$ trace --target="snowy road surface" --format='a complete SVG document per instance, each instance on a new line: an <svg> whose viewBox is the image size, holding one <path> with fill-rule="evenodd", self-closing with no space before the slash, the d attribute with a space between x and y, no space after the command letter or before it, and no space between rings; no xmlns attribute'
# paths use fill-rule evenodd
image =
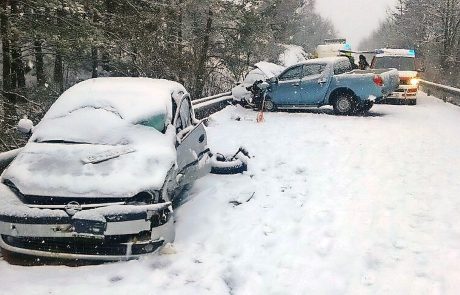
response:
<svg viewBox="0 0 460 295"><path fill-rule="evenodd" d="M176 211L177 227L175 248L178 253L171 255L155 255L136 261L72 268L61 266L29 267L12 266L0 260L0 294L95 294L95 287L98 294L459 294L460 284L460 108L422 95L416 107L380 105L373 108L370 117L336 117L328 109L302 113L268 113L264 124L255 123L256 114L252 111L230 107L215 115L208 130L210 143L214 150L233 152L242 143L254 156L247 174L235 176L210 175L196 183L187 202ZM238 206L231 205L230 201L243 202Z"/></svg>

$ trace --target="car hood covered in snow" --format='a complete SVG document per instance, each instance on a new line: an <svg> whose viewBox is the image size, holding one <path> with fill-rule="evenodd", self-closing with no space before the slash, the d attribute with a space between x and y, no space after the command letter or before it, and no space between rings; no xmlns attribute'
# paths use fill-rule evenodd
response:
<svg viewBox="0 0 460 295"><path fill-rule="evenodd" d="M146 139L145 144L131 145L70 144L54 143L29 143L3 174L3 181L9 181L14 184L21 193L26 195L50 197L89 198L127 198L133 196L139 192L151 189L157 190L161 188L169 170L173 166L175 159L175 149L172 141L160 135L154 145L148 145L153 142Z"/></svg>

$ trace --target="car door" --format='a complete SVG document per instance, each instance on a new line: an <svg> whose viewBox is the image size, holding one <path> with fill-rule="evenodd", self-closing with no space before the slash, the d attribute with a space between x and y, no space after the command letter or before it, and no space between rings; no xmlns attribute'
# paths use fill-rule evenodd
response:
<svg viewBox="0 0 460 295"><path fill-rule="evenodd" d="M177 182L181 185L193 182L195 180L209 173L211 169L209 158L209 149L207 146L207 136L203 121L197 121L195 118L189 95L187 94L183 96L180 102L175 115L174 124L176 131L177 169Z"/></svg>
<svg viewBox="0 0 460 295"><path fill-rule="evenodd" d="M273 85L271 85L271 92L269 95L273 102L277 105L294 105L298 103L301 97L300 90L300 80L302 76L302 65L298 65L288 69L281 74Z"/></svg>
<svg viewBox="0 0 460 295"><path fill-rule="evenodd" d="M303 66L303 76L301 80L301 100L298 104L305 105L320 105L323 101L326 94L328 90L329 86L330 79L326 73L326 64L307 64Z"/></svg>

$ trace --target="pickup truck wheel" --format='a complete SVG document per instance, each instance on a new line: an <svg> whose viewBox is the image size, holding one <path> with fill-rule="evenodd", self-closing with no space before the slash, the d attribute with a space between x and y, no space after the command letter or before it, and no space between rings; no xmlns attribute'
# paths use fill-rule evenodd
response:
<svg viewBox="0 0 460 295"><path fill-rule="evenodd" d="M344 93L343 94L339 94L335 100L333 106L335 113L339 115L349 115L353 113L356 109L355 101L351 95Z"/></svg>
<svg viewBox="0 0 460 295"><path fill-rule="evenodd" d="M276 110L276 106L275 105L270 99L266 99L264 106L264 109L267 111L274 111Z"/></svg>

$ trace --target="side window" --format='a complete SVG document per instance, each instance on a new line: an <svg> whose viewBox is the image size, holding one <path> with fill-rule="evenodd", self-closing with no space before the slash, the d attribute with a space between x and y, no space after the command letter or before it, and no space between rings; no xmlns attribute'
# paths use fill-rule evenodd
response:
<svg viewBox="0 0 460 295"><path fill-rule="evenodd" d="M303 73L303 77L306 77L315 75L319 75L323 73L326 67L326 65L322 64L311 64L309 65L304 65Z"/></svg>
<svg viewBox="0 0 460 295"><path fill-rule="evenodd" d="M351 65L349 61L345 60L339 62L335 64L334 65L334 75L339 75L347 72L352 71Z"/></svg>
<svg viewBox="0 0 460 295"><path fill-rule="evenodd" d="M186 98L187 99L183 100L178 111L179 112L178 117L176 124L176 131L179 132L184 129L192 125L191 109L190 100Z"/></svg>
<svg viewBox="0 0 460 295"><path fill-rule="evenodd" d="M281 81L293 80L297 79L301 79L302 75L302 66L298 66L288 70L278 78Z"/></svg>

